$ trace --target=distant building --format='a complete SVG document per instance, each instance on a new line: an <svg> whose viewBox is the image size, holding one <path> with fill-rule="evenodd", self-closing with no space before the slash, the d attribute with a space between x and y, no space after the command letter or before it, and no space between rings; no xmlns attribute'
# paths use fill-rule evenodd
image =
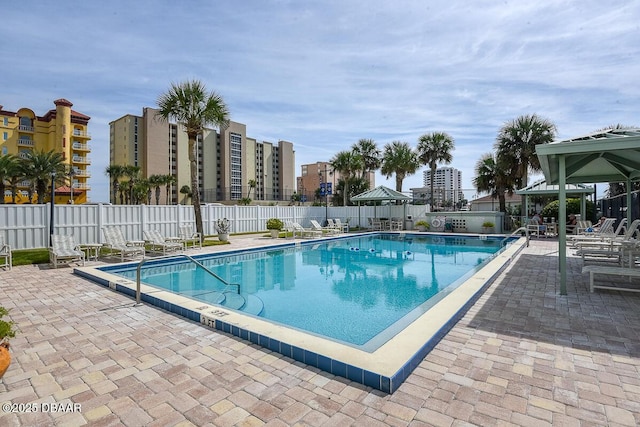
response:
<svg viewBox="0 0 640 427"><path fill-rule="evenodd" d="M301 165L301 175L296 178L297 182L297 193L302 196L302 199L309 202L313 202L316 197L317 190L321 189L321 184L327 182L331 184L331 192L335 195L335 188L341 178L340 173L334 170L329 162L317 162L315 163ZM370 172L367 176L370 188L375 188L375 172Z"/></svg>
<svg viewBox="0 0 640 427"><path fill-rule="evenodd" d="M247 137L245 124L232 122L218 132L214 129L205 129L197 139L196 158L202 202L229 202L248 197L255 201L289 201L295 189L295 154L292 142L280 141L276 144ZM157 109L145 107L142 116L126 115L110 123L110 164L139 166L145 179L153 175L173 175L176 182L170 186L169 197L171 204L188 202L179 191L183 186L191 186L190 169L187 134L179 125L162 121L156 117ZM119 199L110 188L110 201L115 204ZM166 192L161 191L160 204L166 204ZM249 185L250 181L255 182L255 187Z"/></svg>
<svg viewBox="0 0 640 427"><path fill-rule="evenodd" d="M59 99L54 101L55 109L50 110L42 116L37 116L31 109L23 107L15 112L6 110L0 104L0 155L12 154L22 158L28 158L33 151L44 152L54 151L62 154L64 161L69 167L70 173L66 180L62 179L57 180L60 186L56 190L56 203L68 203L71 199L71 190L75 202L83 203L87 200L90 187L87 181L90 176L88 169L90 164L89 155L91 151L88 143L91 138L88 132L88 124L90 117L70 108L74 105L66 99ZM28 179L18 183L17 203L29 203L28 190L32 184ZM13 202L12 195L5 193L5 203Z"/></svg>
<svg viewBox="0 0 640 427"><path fill-rule="evenodd" d="M431 172L430 168L423 172L423 187L411 189L414 203L432 204L436 208L454 206L464 199L464 195L462 191L462 182L461 171L455 168L449 167L442 167L436 169L434 180L434 203L430 202L431 192L430 182Z"/></svg>
<svg viewBox="0 0 640 427"><path fill-rule="evenodd" d="M470 202L470 211L490 211L494 212L499 210L499 201L497 197L495 198L489 195L475 199ZM511 195L505 192L505 204L507 209L515 210L519 210L522 204L522 196L514 193Z"/></svg>

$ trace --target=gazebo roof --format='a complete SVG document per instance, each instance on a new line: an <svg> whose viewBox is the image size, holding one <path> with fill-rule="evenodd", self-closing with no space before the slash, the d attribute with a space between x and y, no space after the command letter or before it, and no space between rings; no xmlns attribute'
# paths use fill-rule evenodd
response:
<svg viewBox="0 0 640 427"><path fill-rule="evenodd" d="M640 128L626 128L607 129L571 139L535 146L540 162L541 168L548 182L555 184L559 183L560 167L560 158L564 158L566 179L566 183L620 182L640 180Z"/></svg>
<svg viewBox="0 0 640 427"><path fill-rule="evenodd" d="M515 191L516 194L521 195L557 195L559 192L559 185L547 184L546 180L539 180L524 188ZM591 194L595 191L593 187L580 184L566 184L565 189L567 195L572 195Z"/></svg>
<svg viewBox="0 0 640 427"><path fill-rule="evenodd" d="M359 194L353 197L351 197L351 201L373 201L396 200L409 200L412 198L399 192L384 186L379 186L375 188Z"/></svg>

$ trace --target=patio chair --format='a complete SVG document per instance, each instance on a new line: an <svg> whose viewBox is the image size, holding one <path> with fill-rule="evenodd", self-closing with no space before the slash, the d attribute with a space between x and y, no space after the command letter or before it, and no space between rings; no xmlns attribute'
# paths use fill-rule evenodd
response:
<svg viewBox="0 0 640 427"><path fill-rule="evenodd" d="M0 267L5 268L10 271L12 267L12 253L10 245L5 240L4 234L0 234Z"/></svg>
<svg viewBox="0 0 640 427"><path fill-rule="evenodd" d="M343 224L339 218L335 218L334 221L335 226L340 232L344 233L348 233L349 231L349 223Z"/></svg>
<svg viewBox="0 0 640 427"><path fill-rule="evenodd" d="M328 228L332 228L337 230L340 232L342 231L341 227L339 227L333 219L329 218L327 218L327 226Z"/></svg>
<svg viewBox="0 0 640 427"><path fill-rule="evenodd" d="M190 243L192 248L202 248L202 237L200 233L194 231L190 225L183 225L179 227L179 241L184 244L185 249L187 249Z"/></svg>
<svg viewBox="0 0 640 427"><path fill-rule="evenodd" d="M113 226L106 226L102 228L105 239L104 247L108 250L110 255L120 255L122 262L127 257L136 258L134 257L141 255L144 259L145 253L144 241L130 241L126 240L119 227Z"/></svg>
<svg viewBox="0 0 640 427"><path fill-rule="evenodd" d="M165 256L169 252L178 251L182 250L184 246L181 242L169 241L163 237L161 233L157 230L144 230L143 233L146 245L151 252L161 253Z"/></svg>
<svg viewBox="0 0 640 427"><path fill-rule="evenodd" d="M322 231L315 230L311 229L306 229L299 224L295 222L292 222L291 224L294 231L294 239L295 237L295 233L299 234L301 237L306 238L321 237L322 235Z"/></svg>
<svg viewBox="0 0 640 427"><path fill-rule="evenodd" d="M316 230L326 234L338 234L341 232L336 228L327 227L323 227L315 220L310 220L311 226L312 226L312 230Z"/></svg>
<svg viewBox="0 0 640 427"><path fill-rule="evenodd" d="M52 245L49 249L49 253L50 261L54 268L56 268L62 264L69 264L73 262L85 264L85 254L81 249L79 245L75 243L73 236L67 235L57 235L55 234L51 236L51 243Z"/></svg>
<svg viewBox="0 0 640 427"><path fill-rule="evenodd" d="M614 230L613 226L616 220L615 218L607 218L596 231L586 231L581 234L574 235L568 236L568 240L573 243L586 240L589 241L594 239L604 239L609 237L614 237L619 230ZM626 223L626 219L622 222Z"/></svg>

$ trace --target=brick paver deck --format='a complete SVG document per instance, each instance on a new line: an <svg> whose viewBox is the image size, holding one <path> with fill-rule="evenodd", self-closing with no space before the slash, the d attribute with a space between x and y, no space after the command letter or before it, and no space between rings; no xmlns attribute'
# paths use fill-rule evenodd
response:
<svg viewBox="0 0 640 427"><path fill-rule="evenodd" d="M21 332L12 342L13 363L0 383L0 403L11 403L15 412L0 412L0 426L92 425L161 426L357 425L370 427L391 425L434 426L483 425L640 426L640 294L605 291L588 292L587 277L580 274L581 260L569 258L568 296L559 296L556 241L536 240L504 271L466 316L454 327L392 396L312 368L280 355L149 306L134 307L131 299L71 274L72 268L51 269L47 266L27 266L0 273L0 303L9 309ZM233 247L252 244L248 239L232 238Z"/></svg>

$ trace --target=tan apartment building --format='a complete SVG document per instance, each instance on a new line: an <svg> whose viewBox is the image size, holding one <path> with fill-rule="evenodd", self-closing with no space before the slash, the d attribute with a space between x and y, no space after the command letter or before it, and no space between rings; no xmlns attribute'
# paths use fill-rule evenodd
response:
<svg viewBox="0 0 640 427"><path fill-rule="evenodd" d="M297 184L297 193L301 195L303 201L310 202L316 201L324 203L324 197L319 198L322 200L317 200L318 191L321 187L321 184L329 183L331 187L331 193L335 195L335 188L341 178L340 173L334 170L329 162L317 162L315 163L301 165L301 175L296 178ZM371 172L367 174L367 179L369 183L369 189L375 188L375 173ZM331 196L329 196L328 200L331 205Z"/></svg>
<svg viewBox="0 0 640 427"><path fill-rule="evenodd" d="M295 154L292 143L283 140L274 144L247 137L246 124L232 122L218 132L214 129L206 129L197 139L197 163L202 202L234 202L246 197L256 201L273 202L290 200L295 184ZM147 178L153 175L173 175L176 181L169 189L169 203L188 203L188 199L179 190L184 186L191 186L187 135L179 125L162 121L156 117L157 109L145 107L142 116L126 115L110 123L110 165L131 165L140 167L143 177ZM160 204L167 204L166 193L163 189L160 198ZM110 201L115 204L117 195L110 189ZM255 181L255 188L250 188L249 181Z"/></svg>
<svg viewBox="0 0 640 427"><path fill-rule="evenodd" d="M54 101L55 109L51 109L42 116L36 115L34 111L29 108L24 107L14 111L4 110L0 104L0 155L11 154L27 160L33 152L46 152L53 151L62 154L64 163L68 165L69 175L65 177L58 177L56 181L55 198L56 203L67 203L72 201L76 203L83 203L87 201L90 188L88 181L90 174L88 170L90 163L89 155L91 151L88 143L91 138L88 132L88 123L91 117L71 109L73 104L65 99L58 99ZM29 196L29 190L33 183L25 179L17 184L16 203L30 203ZM4 194L6 204L14 202L12 194Z"/></svg>

